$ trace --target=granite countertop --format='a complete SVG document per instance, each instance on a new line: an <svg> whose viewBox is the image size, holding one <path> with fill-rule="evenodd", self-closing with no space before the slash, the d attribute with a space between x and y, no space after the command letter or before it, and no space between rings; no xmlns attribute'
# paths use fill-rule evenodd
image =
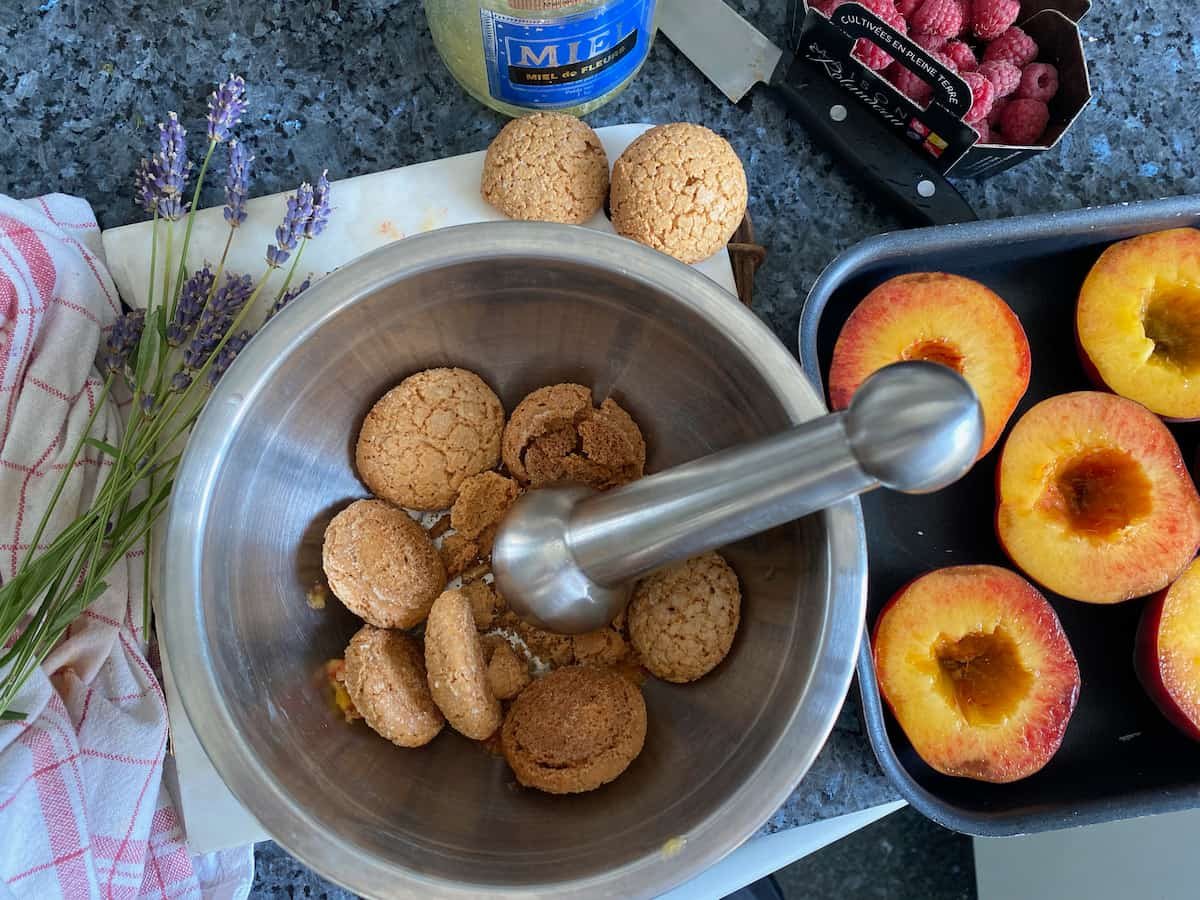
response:
<svg viewBox="0 0 1200 900"><path fill-rule="evenodd" d="M213 82L232 70L246 75L253 106L242 127L258 157L254 194L282 191L327 167L336 179L484 148L504 120L465 95L439 61L418 4L412 0L254 0L166 4L135 0L15 0L0 12L0 191L23 197L56 190L87 197L105 228L140 220L131 197L130 172L154 139L150 126L168 110L181 110L189 130L202 131L201 113ZM1164 0L1153 7L1099 0L1083 27L1096 99L1056 150L982 183L963 182L959 188L983 219L1200 191L1200 171L1194 151L1200 30L1188 0ZM833 257L865 237L900 226L875 207L768 97L755 94L733 107L666 40L658 41L639 79L622 96L588 118L594 126L629 122L687 120L701 122L727 135L747 165L755 232L771 253L757 280L754 308L789 347L795 347L801 304L818 273ZM765 827L776 830L881 803L896 796L876 765L859 724L854 689L830 741L797 793ZM786 46L800 24L796 0L742 0L733 4L775 42ZM298 866L281 854L262 857L261 886L295 884Z"/></svg>

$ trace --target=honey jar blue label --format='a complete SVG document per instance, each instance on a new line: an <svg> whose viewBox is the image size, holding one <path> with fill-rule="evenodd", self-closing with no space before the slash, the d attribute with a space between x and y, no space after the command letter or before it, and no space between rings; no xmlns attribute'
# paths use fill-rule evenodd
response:
<svg viewBox="0 0 1200 900"><path fill-rule="evenodd" d="M546 109L570 108L603 96L629 78L643 62L651 43L654 0L621 0L583 13L555 18L537 18L503 14L484 9L480 11L485 62L491 97L516 106Z"/></svg>

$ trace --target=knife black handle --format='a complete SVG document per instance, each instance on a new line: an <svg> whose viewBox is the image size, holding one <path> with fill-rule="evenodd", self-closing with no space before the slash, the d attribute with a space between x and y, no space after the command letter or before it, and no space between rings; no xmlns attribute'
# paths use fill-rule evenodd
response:
<svg viewBox="0 0 1200 900"><path fill-rule="evenodd" d="M861 182L872 197L884 201L910 223L922 225L941 225L977 220L977 216L968 203L937 169L920 157L869 110L830 80L829 76L799 59L789 60L785 57L770 85L809 134L820 143Z"/></svg>

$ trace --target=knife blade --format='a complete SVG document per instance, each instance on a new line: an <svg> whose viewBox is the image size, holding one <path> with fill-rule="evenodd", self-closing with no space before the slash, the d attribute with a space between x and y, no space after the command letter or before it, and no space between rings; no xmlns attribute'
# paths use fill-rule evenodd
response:
<svg viewBox="0 0 1200 900"><path fill-rule="evenodd" d="M909 220L926 226L976 220L974 210L936 168L912 151L866 108L830 80L822 71L778 47L721 0L658 0L658 28L730 101L738 102L760 83L771 89L806 130L858 179L873 197L883 201Z"/></svg>

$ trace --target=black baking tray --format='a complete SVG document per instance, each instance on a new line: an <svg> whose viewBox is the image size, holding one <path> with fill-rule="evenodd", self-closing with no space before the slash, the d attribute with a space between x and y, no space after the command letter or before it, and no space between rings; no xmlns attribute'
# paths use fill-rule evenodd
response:
<svg viewBox="0 0 1200 900"><path fill-rule="evenodd" d="M1157 711L1137 682L1132 663L1135 631L1144 600L1100 608L1044 592L1058 614L1078 658L1082 682L1080 698L1059 752L1041 772L1018 783L995 785L941 775L922 762L880 698L868 639L863 640L857 669L866 729L879 763L905 799L929 818L953 830L980 836L1009 836L1200 807L1200 745L1181 736ZM1035 403L1057 393L1091 388L1078 359L1074 339L1074 305L1084 278L1103 250L1115 241L1163 229L1200 224L1200 195L1043 215L900 232L869 239L843 254L822 273L806 301L800 324L800 355L807 374L822 390L837 335L853 308L873 288L898 273L944 270L981 281L1010 303L1025 328L1032 350L1032 383L1012 422ZM884 603L906 582L929 570L950 564L989 563L1012 567L993 533L997 448L984 458L961 482L937 494L913 497L880 490L862 497L869 563L867 635ZM1190 466L1196 458L1200 424L1171 425Z"/></svg>

